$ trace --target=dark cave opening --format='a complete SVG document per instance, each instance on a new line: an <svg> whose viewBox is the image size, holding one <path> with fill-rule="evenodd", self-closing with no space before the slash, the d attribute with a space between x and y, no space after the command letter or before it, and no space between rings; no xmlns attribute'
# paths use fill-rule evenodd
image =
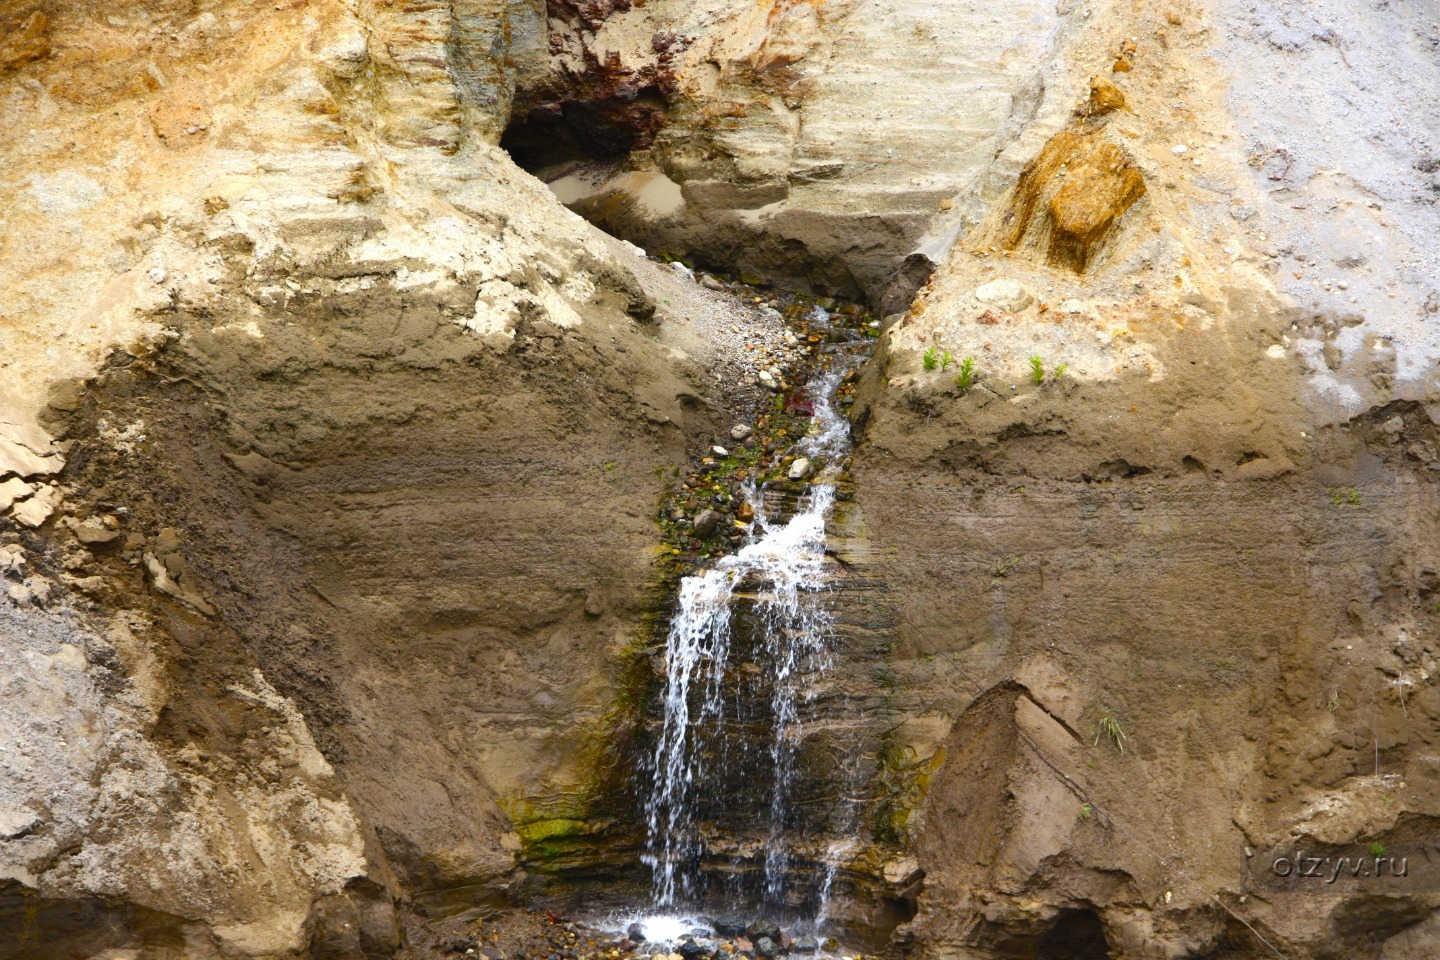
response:
<svg viewBox="0 0 1440 960"><path fill-rule="evenodd" d="M1057 921L1039 940L1034 957L1038 960L1108 960L1112 956L1102 922L1095 910L1085 909L1063 911Z"/></svg>
<svg viewBox="0 0 1440 960"><path fill-rule="evenodd" d="M634 150L646 147L665 122L666 103L658 90L648 87L633 91L623 91L612 96L593 99L563 99L537 106L514 118L502 136L501 145L522 168L537 175L567 163L622 160Z"/></svg>

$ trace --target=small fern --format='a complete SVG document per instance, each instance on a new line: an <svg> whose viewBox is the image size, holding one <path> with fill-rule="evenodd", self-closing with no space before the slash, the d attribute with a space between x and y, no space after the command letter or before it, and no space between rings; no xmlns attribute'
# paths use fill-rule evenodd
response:
<svg viewBox="0 0 1440 960"><path fill-rule="evenodd" d="M959 372L954 381L955 385L962 391L968 390L972 383L974 374L975 360L973 356L968 356L959 363Z"/></svg>
<svg viewBox="0 0 1440 960"><path fill-rule="evenodd" d="M933 371L939 363L939 353L933 346L924 352L922 359L922 364L925 371Z"/></svg>
<svg viewBox="0 0 1440 960"><path fill-rule="evenodd" d="M1029 357L1030 372L1030 376L1033 383L1038 385L1043 382L1045 375L1044 361L1040 355L1036 354Z"/></svg>

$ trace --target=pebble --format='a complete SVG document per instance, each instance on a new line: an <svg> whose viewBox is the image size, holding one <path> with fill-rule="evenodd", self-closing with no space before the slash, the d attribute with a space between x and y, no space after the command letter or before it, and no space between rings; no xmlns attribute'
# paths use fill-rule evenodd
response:
<svg viewBox="0 0 1440 960"><path fill-rule="evenodd" d="M712 452L717 456L721 457L725 457L729 455L728 448L717 445L711 448Z"/></svg>
<svg viewBox="0 0 1440 960"><path fill-rule="evenodd" d="M778 390L779 386L776 377L767 370L762 370L758 375L758 379L761 385L771 390Z"/></svg>
<svg viewBox="0 0 1440 960"><path fill-rule="evenodd" d="M733 426L730 432L731 438L736 441L743 441L749 438L753 433L753 429L750 425L741 423Z"/></svg>
<svg viewBox="0 0 1440 960"><path fill-rule="evenodd" d="M791 465L788 474L788 478L793 481L797 481L805 479L809 472L811 467L811 463L809 459L802 457L796 459Z"/></svg>
<svg viewBox="0 0 1440 960"><path fill-rule="evenodd" d="M708 289L715 291L721 291L725 289L724 284L712 275L708 274L702 274L700 280L701 285Z"/></svg>
<svg viewBox="0 0 1440 960"><path fill-rule="evenodd" d="M1187 145L1183 144L1178 144L1173 147L1171 152L1176 155L1182 155L1188 152L1189 149Z"/></svg>

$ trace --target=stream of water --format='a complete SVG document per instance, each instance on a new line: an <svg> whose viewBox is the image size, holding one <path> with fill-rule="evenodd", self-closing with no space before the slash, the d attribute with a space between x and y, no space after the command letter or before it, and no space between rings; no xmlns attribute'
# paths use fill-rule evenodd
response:
<svg viewBox="0 0 1440 960"><path fill-rule="evenodd" d="M757 808L763 855L749 851L752 875L758 863L758 902L743 907L779 913L790 898L794 793L804 711L817 681L833 664L834 623L826 587L835 571L826 557L827 523L835 506L840 463L851 449L849 422L836 408L835 394L844 377L868 354L869 343L859 336L822 357L819 373L804 388L814 410L805 436L789 452L824 465L786 519L768 514L765 487L746 487L756 518L741 548L681 582L667 637L662 721L651 760L651 789L644 805L647 834L645 862L653 869L652 906L660 914L698 905L705 896L706 828L726 829L731 810L715 802L714 791L740 787L717 781L717 772L743 770L743 783L766 794ZM823 918L838 863L852 844L832 841L818 889L818 917ZM747 663L737 662L737 618L743 616L748 634ZM811 323L828 328L828 317L817 307ZM755 814L736 832L756 834ZM740 705L737 689L762 694ZM847 811L838 811L840 821L854 824ZM837 785L837 795L854 792Z"/></svg>

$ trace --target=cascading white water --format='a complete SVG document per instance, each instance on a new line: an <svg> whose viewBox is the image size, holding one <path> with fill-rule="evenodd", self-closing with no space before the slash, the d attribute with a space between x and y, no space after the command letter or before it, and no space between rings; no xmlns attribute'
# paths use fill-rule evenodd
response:
<svg viewBox="0 0 1440 960"><path fill-rule="evenodd" d="M806 438L794 447L798 455L827 461L826 469L800 500L797 513L783 524L765 517L763 489L747 488L746 493L757 514L749 538L739 551L718 561L710 570L682 579L668 635L663 717L652 760L653 786L645 807L648 832L645 860L652 871L655 906L668 907L696 898L699 860L704 850L696 809L710 769L704 750L704 732L723 718L727 669L731 669L732 623L738 593L749 600L760 670L768 672L770 741L763 783L769 795L763 883L764 901L778 905L783 899L791 855L786 833L801 725L801 709L812 688L811 680L829 666L834 621L824 595L827 582L826 524L836 499L837 461L850 449L849 421L834 408L834 393L865 345L842 348L823 373L807 386L813 412ZM827 873L824 894L833 879L833 866ZM828 319L822 312L813 319L822 326Z"/></svg>
<svg viewBox="0 0 1440 960"><path fill-rule="evenodd" d="M804 499L799 513L782 526L763 525L763 535L703 573L683 579L667 642L667 668L663 722L654 757L655 784L647 806L648 845L647 860L653 870L656 905L667 906L692 893L690 873L677 877L677 868L699 854L691 794L704 770L693 746L695 725L719 716L724 672L730 645L733 594L749 577L762 591L756 601L774 680L775 739L770 752L773 760L771 815L772 839L781 841L798 693L794 681L800 673L821 668L829 631L828 616L815 594L824 584L825 521L834 502L834 485L817 484ZM769 846L766 859L766 888L776 892L785 861L781 842Z"/></svg>

